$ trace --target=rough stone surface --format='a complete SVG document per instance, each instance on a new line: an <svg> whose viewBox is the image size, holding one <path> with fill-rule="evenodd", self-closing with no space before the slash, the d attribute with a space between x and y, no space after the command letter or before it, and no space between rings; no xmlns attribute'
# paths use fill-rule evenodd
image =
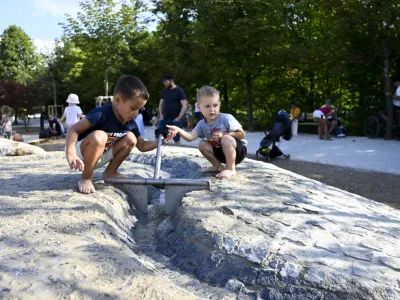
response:
<svg viewBox="0 0 400 300"><path fill-rule="evenodd" d="M274 166L246 159L238 168L237 176L228 180L213 180L212 191L194 191L185 196L176 216L181 222L177 235L183 236L184 228L192 228L201 239L185 239L186 246L193 244L207 257L195 272L195 276L213 285L223 287L237 293L238 297L260 299L400 299L399 271L400 215L395 209L278 168ZM173 177L198 178L202 176L198 171L200 166L208 165L194 149L186 149L184 154L172 147L165 170ZM175 173L173 160L185 162L186 166ZM161 234L157 238L164 241L165 236Z"/></svg>
<svg viewBox="0 0 400 300"><path fill-rule="evenodd" d="M16 156L33 155L31 154L40 155L44 155L46 152L42 148L24 143L22 142L17 142L6 139L0 139L0 157L3 156Z"/></svg>
<svg viewBox="0 0 400 300"><path fill-rule="evenodd" d="M98 191L95 195L79 195L72 190L79 175L69 171L61 157L42 156L28 156L19 161L9 157L0 158L3 171L0 178L8 188L3 193L0 203L0 244L2 264L0 268L0 298L30 295L40 292L42 297L57 298L64 294L72 298L133 298L146 294L148 298L171 299L199 298L223 299L241 299L400 299L399 262L400 216L397 210L356 195L339 190L270 165L246 159L238 168L237 176L228 180L212 180L212 191L196 191L186 194L178 211L162 220L156 227L154 253L149 255L141 251L128 230L138 224L128 213L128 206L119 192L101 183L95 184ZM175 178L201 178L200 167L209 165L196 150L170 147L164 151L169 154L163 158L163 175ZM150 177L155 154L135 154L120 167L122 172ZM100 170L95 173L95 180L100 179Z"/></svg>

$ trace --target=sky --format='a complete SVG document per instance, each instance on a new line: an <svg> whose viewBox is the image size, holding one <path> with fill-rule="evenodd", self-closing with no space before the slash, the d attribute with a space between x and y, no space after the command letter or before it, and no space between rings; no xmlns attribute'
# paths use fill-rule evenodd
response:
<svg viewBox="0 0 400 300"><path fill-rule="evenodd" d="M25 31L35 44L39 51L44 52L51 51L54 44L54 40L61 37L63 33L62 27L58 23L66 21L65 13L75 17L80 8L79 5L80 0L1 0L0 17L0 30L1 34L9 25L16 25L20 27ZM150 27L156 27L154 25Z"/></svg>

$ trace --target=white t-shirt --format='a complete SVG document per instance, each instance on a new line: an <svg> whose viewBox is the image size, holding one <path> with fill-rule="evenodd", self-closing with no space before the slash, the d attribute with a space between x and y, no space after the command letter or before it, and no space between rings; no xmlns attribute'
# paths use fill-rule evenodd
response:
<svg viewBox="0 0 400 300"><path fill-rule="evenodd" d="M394 99L393 100L393 105L399 106L400 108L400 100ZM399 86L396 90L395 95L396 96L400 96L400 88Z"/></svg>
<svg viewBox="0 0 400 300"><path fill-rule="evenodd" d="M66 114L66 124L69 128L70 127L79 121L80 119L78 116L78 114L82 114L82 111L80 107L75 105L76 106L69 106L65 108L64 114Z"/></svg>

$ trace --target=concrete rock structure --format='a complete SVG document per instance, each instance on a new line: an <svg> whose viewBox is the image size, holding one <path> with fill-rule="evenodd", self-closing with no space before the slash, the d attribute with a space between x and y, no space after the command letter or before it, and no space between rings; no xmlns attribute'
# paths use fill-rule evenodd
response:
<svg viewBox="0 0 400 300"><path fill-rule="evenodd" d="M41 148L21 142L17 142L6 139L0 139L0 157L3 156L16 156L31 155L33 154L38 155L45 154L45 151Z"/></svg>
<svg viewBox="0 0 400 300"><path fill-rule="evenodd" d="M164 220L157 228L158 245L157 250L170 258L182 270L214 286L223 287L240 295L265 299L400 299L400 214L395 209L278 168L274 166L247 159L238 169L238 175L231 180L214 181L212 191L198 191L187 194L177 213ZM164 165L171 176L186 177L202 176L197 171L203 160L196 157L196 150L186 149L184 153L177 151L166 158ZM141 155L135 159L152 163Z"/></svg>
<svg viewBox="0 0 400 300"><path fill-rule="evenodd" d="M400 299L400 215L395 209L278 168L272 165L246 159L239 167L237 176L228 180L212 180L212 191L194 191L186 195L176 213L170 216L159 214L151 226L141 221L146 216L132 215L123 193L98 181L95 194L83 195L76 192L76 183L80 174L69 171L62 153L47 153L20 158L6 157L0 158L3 169L0 179L6 187L0 199L0 244L2 263L0 269L0 298L34 295L52 297L67 296L72 297L133 299L132 297L168 299L393 299ZM178 178L202 178L200 167L208 164L195 149L169 147L163 159L162 175ZM151 177L155 155L135 153L122 166L122 173ZM155 189L151 194L153 207L162 195ZM101 169L95 173L95 181L101 180ZM140 242L141 235L146 241Z"/></svg>

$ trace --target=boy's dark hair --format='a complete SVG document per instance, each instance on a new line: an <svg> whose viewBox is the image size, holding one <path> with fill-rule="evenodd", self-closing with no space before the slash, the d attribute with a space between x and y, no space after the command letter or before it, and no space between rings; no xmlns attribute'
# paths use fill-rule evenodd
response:
<svg viewBox="0 0 400 300"><path fill-rule="evenodd" d="M293 101L289 104L294 105L296 105L297 107L296 101Z"/></svg>
<svg viewBox="0 0 400 300"><path fill-rule="evenodd" d="M134 76L130 75L125 75L120 77L116 85L115 86L114 91L113 93L114 97L118 94L122 95L123 101L125 101L130 98L141 98L147 100L149 99L149 95L148 91L146 87L140 79Z"/></svg>

